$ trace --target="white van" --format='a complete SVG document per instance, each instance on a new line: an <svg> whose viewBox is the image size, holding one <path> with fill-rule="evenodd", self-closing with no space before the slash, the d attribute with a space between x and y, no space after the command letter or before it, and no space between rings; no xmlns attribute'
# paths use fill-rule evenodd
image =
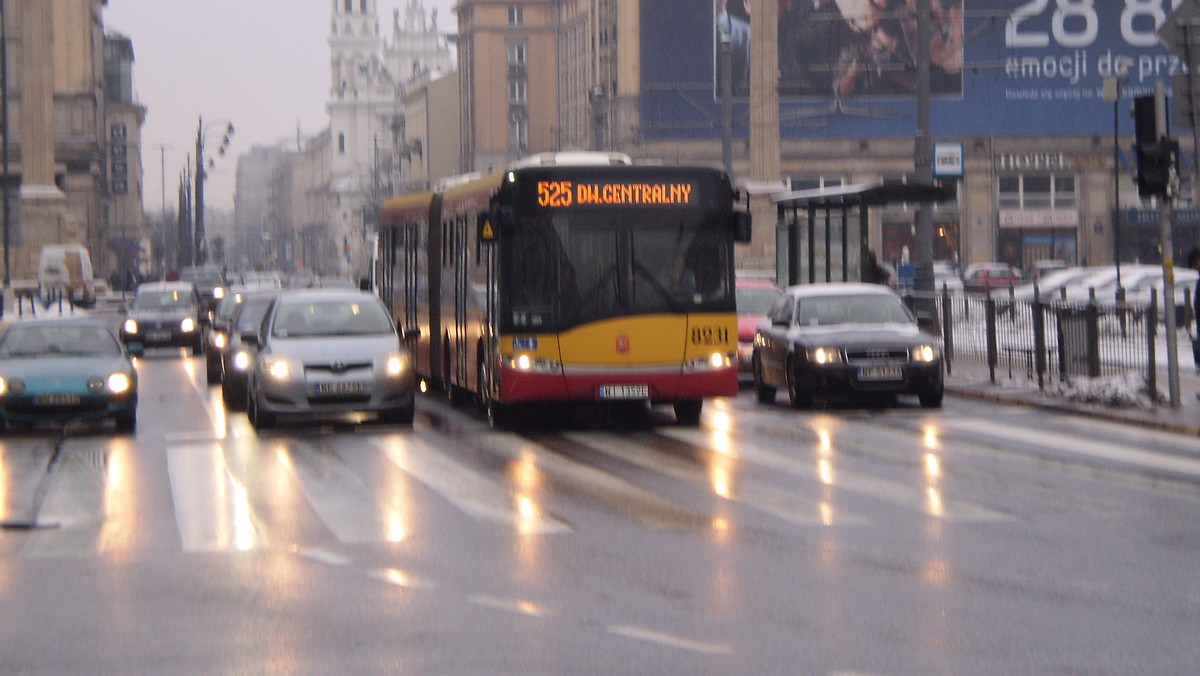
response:
<svg viewBox="0 0 1200 676"><path fill-rule="evenodd" d="M93 284L93 270L88 249L80 244L64 244L62 245L44 245L41 251L38 270L38 286L40 298L46 301L58 297L72 300L76 306L89 307L95 303L95 292Z"/></svg>

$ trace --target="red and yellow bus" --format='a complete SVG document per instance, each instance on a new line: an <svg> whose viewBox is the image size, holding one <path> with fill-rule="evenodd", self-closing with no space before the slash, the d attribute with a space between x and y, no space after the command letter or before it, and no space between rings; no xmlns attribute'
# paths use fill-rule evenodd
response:
<svg viewBox="0 0 1200 676"><path fill-rule="evenodd" d="M562 155L534 156L495 175L466 177L426 192L392 197L381 207L379 290L402 330L423 383L448 393L453 400L477 400L495 420L528 403L671 403L681 424L698 424L704 398L737 395L737 323L734 286L734 243L750 241L750 221L726 173L716 168L632 164L611 154L573 154L568 164Z"/></svg>

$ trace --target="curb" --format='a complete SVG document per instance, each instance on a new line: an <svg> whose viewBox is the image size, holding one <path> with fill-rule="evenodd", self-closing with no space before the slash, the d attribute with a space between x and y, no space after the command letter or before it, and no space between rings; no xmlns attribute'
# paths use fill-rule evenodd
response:
<svg viewBox="0 0 1200 676"><path fill-rule="evenodd" d="M946 384L946 392L954 395L1002 404L1028 406L1103 420L1175 433L1190 436L1200 437L1200 419L1193 423L1150 418L1116 409L1106 409L1048 400L1037 395L1023 396L969 386L958 387ZM1146 412L1148 416L1157 414L1161 409L1156 408Z"/></svg>

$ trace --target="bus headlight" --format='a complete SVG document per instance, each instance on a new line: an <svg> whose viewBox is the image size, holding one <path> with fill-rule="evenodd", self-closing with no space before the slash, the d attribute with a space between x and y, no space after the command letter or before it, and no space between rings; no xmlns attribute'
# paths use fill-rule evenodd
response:
<svg viewBox="0 0 1200 676"><path fill-rule="evenodd" d="M529 354L524 353L515 355L504 357L505 363L510 369L523 372L532 373L544 373L557 374L562 372L562 367L560 363L551 359L540 358Z"/></svg>
<svg viewBox="0 0 1200 676"><path fill-rule="evenodd" d="M826 365L841 362L842 360L840 351L835 348L818 347L808 350L809 361L814 364L819 365Z"/></svg>
<svg viewBox="0 0 1200 676"><path fill-rule="evenodd" d="M706 356L689 359L683 363L683 370L685 373L692 372L716 371L732 367L735 358L735 354L719 353L712 353Z"/></svg>
<svg viewBox="0 0 1200 676"><path fill-rule="evenodd" d="M912 360L918 362L932 362L938 357L939 351L935 346L926 344L915 347L911 353Z"/></svg>

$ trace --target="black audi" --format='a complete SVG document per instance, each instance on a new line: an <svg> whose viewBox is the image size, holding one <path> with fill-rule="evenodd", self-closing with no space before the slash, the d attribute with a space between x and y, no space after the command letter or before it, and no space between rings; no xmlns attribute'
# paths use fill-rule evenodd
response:
<svg viewBox="0 0 1200 676"><path fill-rule="evenodd" d="M874 398L899 394L915 394L923 407L940 407L944 392L944 368L938 341L926 330L894 290L880 284L830 283L790 286L758 326L752 356L753 381L758 402L773 403L779 388L786 389L791 404L797 408L809 408L815 399L843 396L853 399Z"/></svg>

